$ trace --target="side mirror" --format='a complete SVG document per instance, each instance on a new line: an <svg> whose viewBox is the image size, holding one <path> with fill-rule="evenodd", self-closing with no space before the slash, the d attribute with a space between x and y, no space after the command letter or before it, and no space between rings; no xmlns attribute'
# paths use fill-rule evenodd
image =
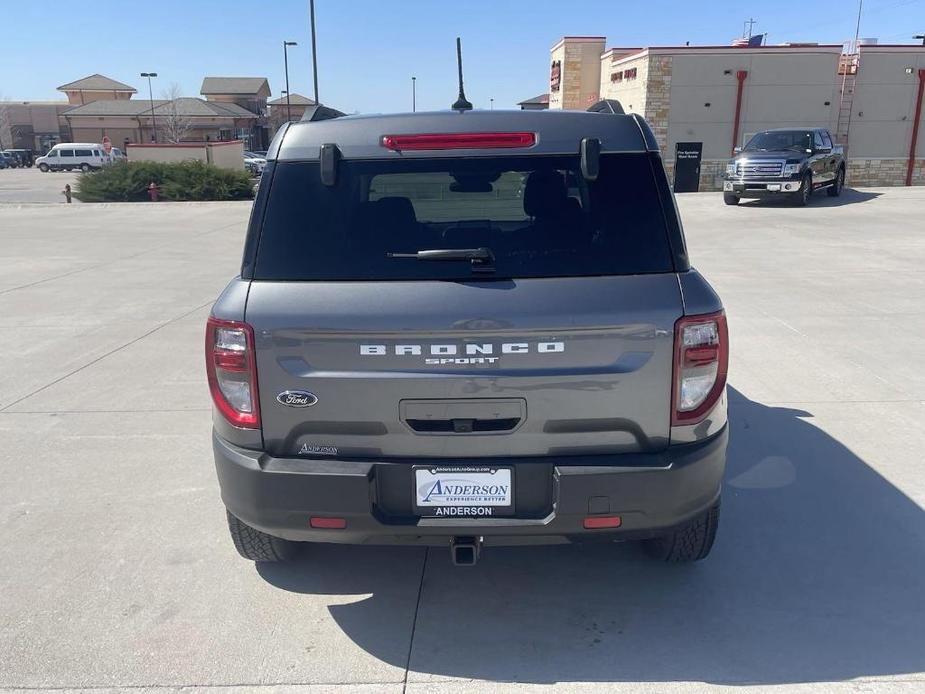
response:
<svg viewBox="0 0 925 694"><path fill-rule="evenodd" d="M736 155L740 153L741 153L743 148L740 146L735 146L733 150L733 154Z"/></svg>
<svg viewBox="0 0 925 694"><path fill-rule="evenodd" d="M601 146L600 140L595 138L583 138L580 143L580 167L583 178L588 181L592 181L596 180L599 174Z"/></svg>

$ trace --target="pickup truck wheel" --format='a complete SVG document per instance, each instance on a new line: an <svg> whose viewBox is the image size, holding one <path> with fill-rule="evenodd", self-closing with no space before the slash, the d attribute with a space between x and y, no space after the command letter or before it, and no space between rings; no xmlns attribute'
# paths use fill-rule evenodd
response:
<svg viewBox="0 0 925 694"><path fill-rule="evenodd" d="M813 184L811 175L807 174L803 179L800 189L794 194L793 200L797 206L804 206L808 205L813 191Z"/></svg>
<svg viewBox="0 0 925 694"><path fill-rule="evenodd" d="M685 563L702 560L708 556L714 543L719 521L720 504L718 501L714 506L675 530L670 534L645 541L644 546L648 553L655 558L668 563Z"/></svg>
<svg viewBox="0 0 925 694"><path fill-rule="evenodd" d="M837 197L841 194L844 184L845 172L845 168L839 168L834 182L828 187L827 192L828 196L833 197Z"/></svg>
<svg viewBox="0 0 925 694"><path fill-rule="evenodd" d="M734 206L739 204L740 198L734 194L724 193L723 198L725 204Z"/></svg>
<svg viewBox="0 0 925 694"><path fill-rule="evenodd" d="M252 561L273 562L287 561L295 557L298 545L294 542L272 536L250 527L228 512L226 512L229 529L235 547L240 555L244 558Z"/></svg>

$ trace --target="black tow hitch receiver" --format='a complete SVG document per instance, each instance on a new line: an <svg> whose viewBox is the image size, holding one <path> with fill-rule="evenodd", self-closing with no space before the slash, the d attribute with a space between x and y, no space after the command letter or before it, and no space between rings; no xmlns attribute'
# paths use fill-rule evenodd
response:
<svg viewBox="0 0 925 694"><path fill-rule="evenodd" d="M450 546L451 558L454 565L459 566L474 566L478 561L480 554L482 542L482 538L473 536L460 536L452 538Z"/></svg>

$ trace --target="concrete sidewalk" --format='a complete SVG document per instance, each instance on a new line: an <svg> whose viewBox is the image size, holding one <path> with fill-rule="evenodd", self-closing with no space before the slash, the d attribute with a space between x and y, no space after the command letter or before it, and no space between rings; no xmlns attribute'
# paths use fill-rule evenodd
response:
<svg viewBox="0 0 925 694"><path fill-rule="evenodd" d="M726 208L716 193L679 196L691 257L725 298L733 347L730 374L731 449L721 528L714 554L701 566L671 567L651 563L635 546L488 549L477 568L454 569L445 550L317 546L293 566L255 566L238 558L227 535L211 459L209 398L203 372L202 335L210 304L238 267L250 203L0 206L0 317L0 433L0 691L211 688L289 692L688 693L748 691L775 693L925 692L925 464L925 370L925 237L921 215L925 188L849 191L837 201L818 195L808 209L752 203Z"/></svg>

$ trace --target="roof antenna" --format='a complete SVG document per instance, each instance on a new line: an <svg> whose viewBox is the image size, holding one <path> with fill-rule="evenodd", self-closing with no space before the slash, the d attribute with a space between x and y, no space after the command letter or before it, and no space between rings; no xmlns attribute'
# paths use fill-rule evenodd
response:
<svg viewBox="0 0 925 694"><path fill-rule="evenodd" d="M457 101L452 105L452 109L460 111L472 110L473 106L466 98L464 93L461 50L461 40L457 36L456 41L458 72L459 92Z"/></svg>

